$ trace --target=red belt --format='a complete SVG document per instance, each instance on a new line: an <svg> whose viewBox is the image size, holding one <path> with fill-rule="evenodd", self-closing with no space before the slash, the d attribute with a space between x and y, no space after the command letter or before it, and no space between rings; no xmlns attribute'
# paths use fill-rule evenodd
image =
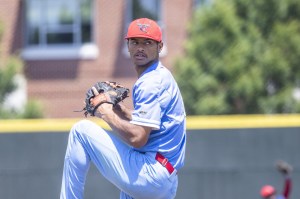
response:
<svg viewBox="0 0 300 199"><path fill-rule="evenodd" d="M175 169L174 168L170 162L169 162L167 158L166 158L161 154L157 152L156 155L155 159L163 166L168 170L169 174L172 174Z"/></svg>

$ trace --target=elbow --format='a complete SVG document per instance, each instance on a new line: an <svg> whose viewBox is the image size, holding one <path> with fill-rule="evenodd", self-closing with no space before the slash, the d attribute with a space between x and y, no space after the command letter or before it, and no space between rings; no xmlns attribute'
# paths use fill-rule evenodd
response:
<svg viewBox="0 0 300 199"><path fill-rule="evenodd" d="M149 137L149 135L152 129L149 127L136 127L138 128L133 128L133 130L131 132L131 136L128 141L129 141L129 144L135 148L141 148L147 144Z"/></svg>
<svg viewBox="0 0 300 199"><path fill-rule="evenodd" d="M145 139L134 138L130 140L130 145L134 147L135 148L141 148L146 145L147 141L146 139Z"/></svg>

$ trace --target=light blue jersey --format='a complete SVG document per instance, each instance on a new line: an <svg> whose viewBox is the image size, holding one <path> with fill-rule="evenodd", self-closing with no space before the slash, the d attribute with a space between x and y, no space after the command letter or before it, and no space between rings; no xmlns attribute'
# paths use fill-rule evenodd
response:
<svg viewBox="0 0 300 199"><path fill-rule="evenodd" d="M159 152L169 159L173 166L177 169L181 168L184 163L184 158L186 137L185 124L186 116L182 97L178 87L170 71L159 62L157 62L145 70L133 87L133 96L134 110L131 123L144 126L152 127L153 129L145 146L136 150L143 152L147 152L151 151L155 152Z"/></svg>

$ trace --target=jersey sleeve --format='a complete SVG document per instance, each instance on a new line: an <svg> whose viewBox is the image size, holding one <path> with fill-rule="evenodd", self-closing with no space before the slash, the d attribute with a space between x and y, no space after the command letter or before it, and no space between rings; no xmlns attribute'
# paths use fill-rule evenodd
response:
<svg viewBox="0 0 300 199"><path fill-rule="evenodd" d="M134 110L132 114L132 118L131 123L138 125L150 127L156 130L160 129L161 117L161 109L159 101L160 86L159 81L155 80L150 82L145 80L137 82L134 88L133 98L134 100Z"/></svg>

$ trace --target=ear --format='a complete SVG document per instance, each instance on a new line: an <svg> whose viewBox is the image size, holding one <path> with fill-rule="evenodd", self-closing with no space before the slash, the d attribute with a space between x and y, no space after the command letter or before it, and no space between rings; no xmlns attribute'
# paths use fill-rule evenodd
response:
<svg viewBox="0 0 300 199"><path fill-rule="evenodd" d="M128 38L126 43L127 45L127 50L129 53L129 39Z"/></svg>
<svg viewBox="0 0 300 199"><path fill-rule="evenodd" d="M159 42L158 45L158 49L159 53L162 51L163 47L163 42Z"/></svg>

